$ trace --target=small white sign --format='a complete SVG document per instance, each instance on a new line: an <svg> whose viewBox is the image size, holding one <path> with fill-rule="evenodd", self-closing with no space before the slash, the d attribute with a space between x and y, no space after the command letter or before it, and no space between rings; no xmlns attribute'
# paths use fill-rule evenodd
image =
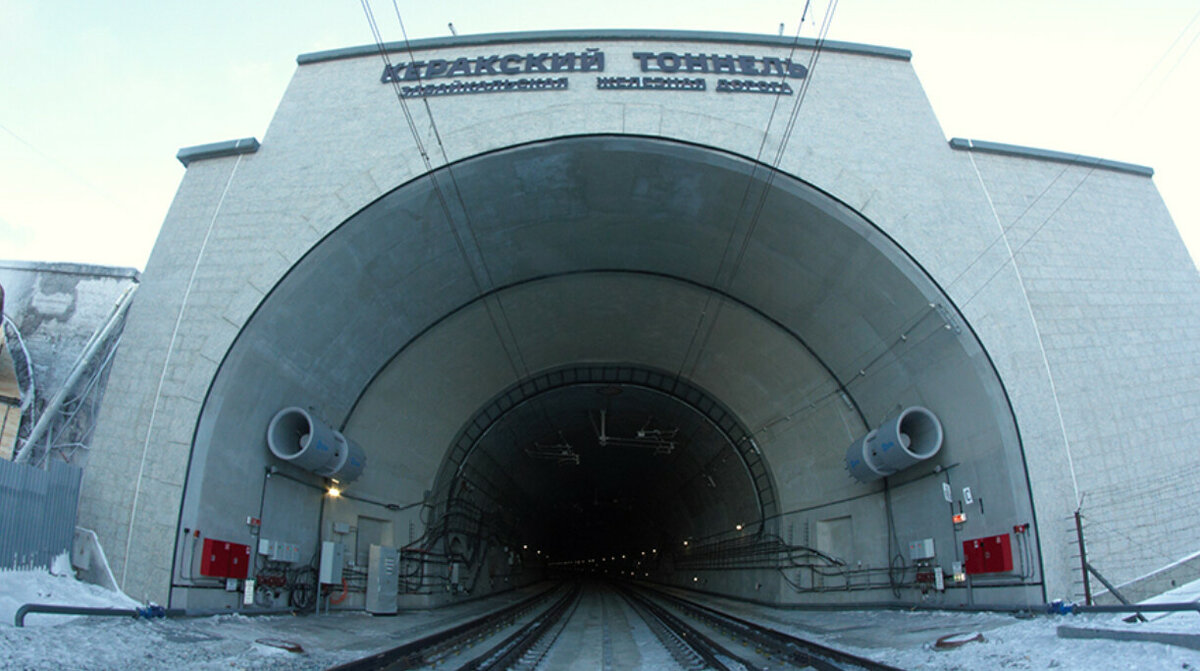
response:
<svg viewBox="0 0 1200 671"><path fill-rule="evenodd" d="M964 504L969 505L973 503L973 499L970 487L963 487L963 498Z"/></svg>
<svg viewBox="0 0 1200 671"><path fill-rule="evenodd" d="M945 591L944 575L940 566L936 566L934 571L935 583L935 589L938 591Z"/></svg>
<svg viewBox="0 0 1200 671"><path fill-rule="evenodd" d="M943 494L945 501L949 503L953 503L953 499L952 490L948 483L942 483Z"/></svg>

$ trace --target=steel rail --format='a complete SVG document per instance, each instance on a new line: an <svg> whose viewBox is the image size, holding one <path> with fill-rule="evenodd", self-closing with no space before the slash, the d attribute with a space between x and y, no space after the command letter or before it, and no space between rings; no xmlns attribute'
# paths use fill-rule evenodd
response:
<svg viewBox="0 0 1200 671"><path fill-rule="evenodd" d="M670 640L674 639L691 650L703 660L704 666L699 668L709 668L718 671L730 671L730 667L724 661L729 661L748 669L756 668L754 664L734 653L663 607L642 595L625 588L620 591L657 635L664 627L669 636L666 640L660 635L660 639L674 656L678 647L671 645ZM690 656L685 653L683 658L675 657L681 665L695 667L695 664L685 660Z"/></svg>
<svg viewBox="0 0 1200 671"><path fill-rule="evenodd" d="M429 665L428 658L444 650L505 626L533 608L557 589L556 585L516 603L444 630L374 654L333 667L328 671L368 671L410 669Z"/></svg>
<svg viewBox="0 0 1200 671"><path fill-rule="evenodd" d="M578 583L550 607L532 621L483 654L460 666L458 671L477 671L483 669L507 669L513 666L557 625L565 623L564 615L571 606L578 604L582 589ZM542 657L549 647L541 652Z"/></svg>
<svg viewBox="0 0 1200 671"><path fill-rule="evenodd" d="M903 671L896 667L800 638L772 628L740 618L711 607L665 592L643 588L668 601L697 617L758 645L764 650L797 666L808 666L825 671L843 671L847 669L865 669L871 671Z"/></svg>

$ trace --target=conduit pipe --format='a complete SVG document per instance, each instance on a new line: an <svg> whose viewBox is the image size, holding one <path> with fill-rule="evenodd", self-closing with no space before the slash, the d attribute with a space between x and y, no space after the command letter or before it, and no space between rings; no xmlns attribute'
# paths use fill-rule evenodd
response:
<svg viewBox="0 0 1200 671"><path fill-rule="evenodd" d="M46 604L31 604L27 603L18 608L14 616L14 626L23 628L25 615L32 613L78 615L143 618L149 619L157 617L175 617L184 615L185 611L180 609L128 608L108 608L69 606Z"/></svg>
<svg viewBox="0 0 1200 671"><path fill-rule="evenodd" d="M299 611L294 608L249 610L215 609L192 610L186 609L169 609L158 607L136 608L110 608L88 607L48 604L27 603L18 608L14 616L14 626L23 628L26 615L31 613L140 618L151 619L161 617L208 617L216 615L266 615L293 614Z"/></svg>
<svg viewBox="0 0 1200 671"><path fill-rule="evenodd" d="M1061 609L1061 614L1094 613L1128 613L1151 612L1177 612L1194 611L1200 613L1200 602L1182 602L1175 603L1139 604L1117 605L1050 604L1046 607L1053 612L1060 612L1057 608Z"/></svg>

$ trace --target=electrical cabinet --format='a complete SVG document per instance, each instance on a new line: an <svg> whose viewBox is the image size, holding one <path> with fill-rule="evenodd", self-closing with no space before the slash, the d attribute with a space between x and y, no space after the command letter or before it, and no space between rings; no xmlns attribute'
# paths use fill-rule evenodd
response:
<svg viewBox="0 0 1200 671"><path fill-rule="evenodd" d="M295 563L300 561L300 549L298 544L265 539L260 539L259 544L258 553L265 556L270 560Z"/></svg>
<svg viewBox="0 0 1200 671"><path fill-rule="evenodd" d="M398 554L396 548L371 544L369 550L367 585L365 599L365 611L375 614L395 614L397 610L398 572Z"/></svg>
<svg viewBox="0 0 1200 671"><path fill-rule="evenodd" d="M207 538L203 540L200 575L212 577L246 579L250 562L251 548L247 545Z"/></svg>
<svg viewBox="0 0 1200 671"><path fill-rule="evenodd" d="M324 584L341 584L342 576L344 560L344 544L336 542L322 541L321 548L319 570L319 583Z"/></svg>
<svg viewBox="0 0 1200 671"><path fill-rule="evenodd" d="M991 573L1005 573L1013 571L1013 560L1010 534L1006 533L993 536L963 541L964 570L966 574L971 575Z"/></svg>
<svg viewBox="0 0 1200 671"><path fill-rule="evenodd" d="M932 538L920 539L922 540L911 541L909 545L909 558L913 561L931 559L935 557L934 541Z"/></svg>

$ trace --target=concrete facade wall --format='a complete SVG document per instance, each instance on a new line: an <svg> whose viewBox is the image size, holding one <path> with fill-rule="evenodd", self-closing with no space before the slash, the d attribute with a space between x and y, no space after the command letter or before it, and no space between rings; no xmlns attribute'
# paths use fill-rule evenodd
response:
<svg viewBox="0 0 1200 671"><path fill-rule="evenodd" d="M197 161L189 167L155 248L116 363L92 466L84 478L80 520L98 531L119 581L131 596L164 599L192 438L206 392L226 351L264 296L312 246L356 211L397 186L426 172L391 86L381 85L378 56L316 62L298 67L258 153ZM1070 440L1077 478L1101 467L1080 465L1092 426L1109 442L1139 443L1149 433L1165 446L1176 430L1140 411L1132 424L1103 423L1098 415L1113 417L1112 405L1087 391L1105 380L1094 366L1068 363L1072 344L1052 338L1045 357L1036 327L1060 315L1064 323L1084 317L1087 301L1059 287L1051 269L1069 266L1070 251L1030 243L1026 254L1045 253L1047 275L1023 285L1001 244L988 196L972 163L973 154L950 149L907 59L851 52L826 52L820 59L778 168L818 187L868 218L907 251L954 300L994 361L1018 419L1039 522L1052 531L1076 506L1066 439ZM764 139L773 96L670 91L612 91L595 89L595 73L570 73L570 90L441 97L407 103L433 165L547 137L610 133L663 137L771 161L795 98L785 98ZM606 52L606 75L639 75L631 52L659 50L787 56L785 46L719 44L666 38L662 42L590 39L541 42L535 45L443 46L421 58L516 52L579 52L593 46ZM1070 596L1072 540L1046 532L1041 542L1049 596ZM1124 203L1158 202L1158 227L1168 224L1149 179L1108 172L1087 178L1126 191ZM1187 346L1167 360L1149 343L1128 342L1140 374L1172 376ZM978 166L1018 181L1045 169L1039 162L984 160ZM1114 301L1131 303L1129 282L1110 276L1102 290ZM1168 276L1182 295L1196 296L1195 268ZM1190 407L1194 426L1197 392L1179 377L1180 414ZM1149 259L1174 244L1173 256L1186 255L1167 235L1141 258ZM1057 414L1051 375L1064 399L1065 434ZM1091 219L1084 213L1064 223L1063 238ZM1149 527L1148 533L1173 534L1167 521ZM331 416L343 416L348 408L325 408ZM808 49L799 49L795 60L807 63ZM427 110L433 113L440 142L435 138ZM1115 458L1102 449L1096 464Z"/></svg>
<svg viewBox="0 0 1200 671"><path fill-rule="evenodd" d="M1151 180L1091 166L972 152L972 157L1013 251L1053 374L1085 524L1084 534L1091 563L1115 584L1123 583L1189 556L1200 547L1200 519L1174 513L1172 501L1188 501L1196 494L1200 468L1188 443L1200 425L1200 340L1193 335L1200 329L1200 278Z"/></svg>

